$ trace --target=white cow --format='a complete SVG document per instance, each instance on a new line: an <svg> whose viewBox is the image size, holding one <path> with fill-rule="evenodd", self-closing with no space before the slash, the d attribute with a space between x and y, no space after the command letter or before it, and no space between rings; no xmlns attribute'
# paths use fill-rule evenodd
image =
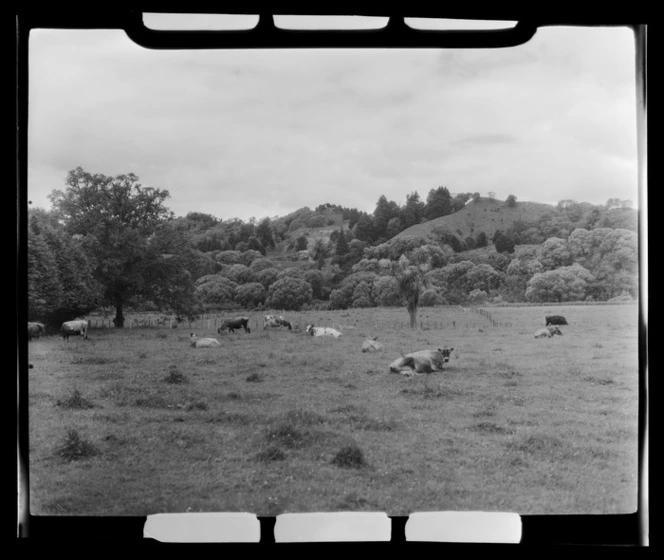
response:
<svg viewBox="0 0 664 560"><path fill-rule="evenodd" d="M216 347L221 346L220 342L214 338L200 338L194 333L190 333L190 343L191 347L197 348Z"/></svg>
<svg viewBox="0 0 664 560"><path fill-rule="evenodd" d="M61 327L61 332L64 340L68 340L70 335L82 335L86 339L88 338L87 334L88 326L88 321L83 319L76 319L78 320L68 321L63 323Z"/></svg>
<svg viewBox="0 0 664 560"><path fill-rule="evenodd" d="M535 338L550 338L555 335L561 335L563 334L560 329L556 326L548 326L548 327L537 330L534 335Z"/></svg>
<svg viewBox="0 0 664 560"><path fill-rule="evenodd" d="M341 332L335 329L328 327L316 327L312 324L306 327L306 332L312 336L332 336L336 338L343 336Z"/></svg>
<svg viewBox="0 0 664 560"><path fill-rule="evenodd" d="M422 350L410 353L402 356L390 364L389 369L391 373L401 373L407 375L411 375L414 373L430 373L434 371L444 371L443 365L449 361L449 357L454 348L439 348L435 350Z"/></svg>

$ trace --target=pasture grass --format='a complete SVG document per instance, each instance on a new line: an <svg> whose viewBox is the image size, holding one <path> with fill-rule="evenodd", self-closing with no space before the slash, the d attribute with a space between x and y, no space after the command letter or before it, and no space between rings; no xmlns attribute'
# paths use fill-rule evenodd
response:
<svg viewBox="0 0 664 560"><path fill-rule="evenodd" d="M255 330L220 336L221 348L191 349L188 329L90 329L89 341L45 337L29 343L29 360L35 367L28 371L31 511L36 514L131 515L180 511L251 511L261 516L290 511L379 510L395 516L428 510L514 511L526 514L631 512L636 506L638 383L636 313L634 306L562 306L558 308L490 308L493 319L514 326L494 328L483 317L446 308L424 308L418 317L426 328L408 329L405 309L374 309L288 314L299 325L339 326L345 335L339 339L314 338L300 332ZM445 345L455 347L445 371L408 377L388 372L388 364L402 352ZM533 339L533 333L552 312L565 315L570 323L561 338ZM62 460L63 434L74 429L72 450L86 443L96 451L77 460ZM384 352L361 353L365 336L378 336ZM93 407L63 406L68 401L93 403ZM216 331L197 328L199 336L216 336Z"/></svg>

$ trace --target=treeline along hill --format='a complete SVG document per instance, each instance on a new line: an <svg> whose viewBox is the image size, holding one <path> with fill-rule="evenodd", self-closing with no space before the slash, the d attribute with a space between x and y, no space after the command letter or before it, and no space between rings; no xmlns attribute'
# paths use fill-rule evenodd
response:
<svg viewBox="0 0 664 560"><path fill-rule="evenodd" d="M422 306L521 303L601 302L636 299L638 292L638 257L637 212L629 202L611 198L602 206L567 199L553 205L518 200L513 194L499 201L493 193L451 193L444 185L429 191L425 201L415 192L408 194L402 204L380 196L372 213L328 203L258 220L225 219L197 211L178 218L167 208L168 191L143 186L134 174L111 177L85 171L80 167L68 172L64 189L51 192L51 209L29 208L27 225L28 319L56 328L64 321L101 311L112 317L116 327L124 326L126 312L164 312L180 319L192 319L210 311L340 309L405 305L411 315Z"/></svg>

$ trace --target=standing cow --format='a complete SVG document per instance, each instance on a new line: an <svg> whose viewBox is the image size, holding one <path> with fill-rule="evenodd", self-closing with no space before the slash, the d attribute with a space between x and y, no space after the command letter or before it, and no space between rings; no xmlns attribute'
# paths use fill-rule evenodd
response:
<svg viewBox="0 0 664 560"><path fill-rule="evenodd" d="M568 325L568 323L565 317L560 315L553 315L551 316L546 316L545 319L545 326L558 325Z"/></svg>
<svg viewBox="0 0 664 560"><path fill-rule="evenodd" d="M28 340L31 340L33 338L38 338L45 333L45 325L39 322L28 322Z"/></svg>
<svg viewBox="0 0 664 560"><path fill-rule="evenodd" d="M64 340L69 340L69 336L76 335L82 335L87 341L88 320L76 320L64 322L61 327L61 332Z"/></svg>
<svg viewBox="0 0 664 560"><path fill-rule="evenodd" d="M221 325L218 329L218 333L221 334L223 330L227 330L232 334L237 329L243 328L247 334L251 332L251 331L248 325L249 319L248 317L236 317L232 319L224 320Z"/></svg>

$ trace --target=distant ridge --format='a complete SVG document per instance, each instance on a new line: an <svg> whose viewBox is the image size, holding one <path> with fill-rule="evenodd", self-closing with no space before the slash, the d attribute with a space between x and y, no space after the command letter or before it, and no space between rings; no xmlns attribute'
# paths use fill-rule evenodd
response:
<svg viewBox="0 0 664 560"><path fill-rule="evenodd" d="M495 199L481 197L470 201L461 209L454 213L414 225L397 234L394 238L409 237L428 237L436 227L441 226L462 240L471 235L475 238L482 230L490 240L497 230L506 231L517 221L533 222L548 214L553 215L559 212L556 206L544 203L516 201L514 207L509 207L506 202Z"/></svg>

